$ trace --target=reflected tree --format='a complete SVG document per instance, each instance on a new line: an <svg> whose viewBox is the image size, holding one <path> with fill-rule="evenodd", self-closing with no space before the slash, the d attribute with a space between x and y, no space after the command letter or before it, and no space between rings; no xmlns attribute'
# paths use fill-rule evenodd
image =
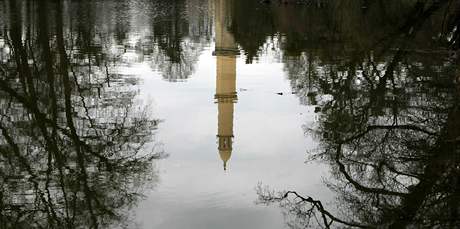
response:
<svg viewBox="0 0 460 229"><path fill-rule="evenodd" d="M415 3L399 27L389 36L364 42L372 45L354 49L349 55L330 58L314 52L302 54L304 64L293 65L307 69L293 72L299 74L294 88L308 92L299 94L318 107L318 126L305 127L307 132L316 135L321 144L318 151L311 156L310 160L319 160L330 165L332 177L327 181L328 187L336 193L335 207L323 204L320 200L291 191L276 193L267 188L258 187L259 203L279 203L291 220L287 223L293 228L313 227L410 228L457 228L459 224L460 183L460 127L458 118L460 109L458 76L459 72L454 38L446 33L444 38L432 39L442 27L445 15L458 15L453 1L433 2ZM444 15L438 12L451 12Z"/></svg>
<svg viewBox="0 0 460 229"><path fill-rule="evenodd" d="M344 1L309 1L310 3L319 2L319 4L309 4L303 6L288 4L278 4L278 1L270 1L272 4L263 4L256 0L251 1L235 0L234 4L232 22L230 26L235 38L245 53L248 64L264 53L263 47L265 43L275 41L280 43L281 50L287 58L298 57L306 51L331 59L361 51L361 47L366 50L373 49L375 45L384 43L391 44L388 40L392 39L403 31L411 28L419 30L418 37L413 41L422 46L428 43L433 44L433 40L438 41L434 44L449 43L458 45L458 3L453 0L431 1L401 1L386 3L379 1L364 1L360 0ZM428 18L428 23L417 23L419 18ZM431 14L436 14L436 17L427 17ZM254 28L258 28L256 33Z"/></svg>
<svg viewBox="0 0 460 229"><path fill-rule="evenodd" d="M159 69L165 79L172 82L182 81L188 78L193 74L195 65L201 52L210 41L212 28L210 2L202 0L163 0L154 2L152 8L156 10L152 13L153 41L157 47L153 56L153 64L155 68Z"/></svg>
<svg viewBox="0 0 460 229"><path fill-rule="evenodd" d="M252 1L234 0L233 3L231 23L228 25L236 40L243 50L246 57L246 63L248 64L253 62L257 57L261 51L261 48L267 40L267 37L273 36L275 32L274 19L273 15L271 11L271 7L262 4L258 1Z"/></svg>
<svg viewBox="0 0 460 229"><path fill-rule="evenodd" d="M182 48L181 43L184 36L187 35L188 29L188 22L186 18L185 11L185 0L175 0L173 1L158 1L154 3L158 5L154 8L161 10L156 16L153 20L154 36L154 40L158 45L166 54L173 63L181 62L181 58Z"/></svg>
<svg viewBox="0 0 460 229"><path fill-rule="evenodd" d="M97 49L86 49L81 47L95 47L88 23L73 30L64 22L63 1L21 1L9 0L4 3L7 7L6 32L2 38L0 84L0 181L0 228L103 228L124 227L129 224L130 210L142 196L142 189L157 179L151 161L165 156L155 148L152 135L159 121L149 117L148 106L136 100L135 78L121 76L110 71L108 62L117 59L107 57Z"/></svg>

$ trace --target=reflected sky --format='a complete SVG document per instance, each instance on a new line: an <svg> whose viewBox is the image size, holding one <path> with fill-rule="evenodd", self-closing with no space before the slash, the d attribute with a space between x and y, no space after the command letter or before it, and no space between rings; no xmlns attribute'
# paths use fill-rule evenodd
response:
<svg viewBox="0 0 460 229"><path fill-rule="evenodd" d="M154 225L160 228L166 226L173 228L182 228L188 225L195 227L234 227L233 223L221 224L225 222L239 222L243 228L258 225L269 228L282 228L284 224L279 210L252 205L256 198L254 190L259 182L274 184L281 189L301 189L328 198L325 189L317 189L321 182L321 177L327 170L315 164L304 165L306 150L315 146L314 142L304 136L302 125L314 121L314 107L299 107L298 99L291 92L289 82L283 78L282 64L262 64L246 65L241 57L237 61L237 75L238 101L235 105L234 118L234 136L233 151L226 171L224 171L218 148L218 108L214 99L216 80L216 68L208 65L218 58L212 55L213 50L210 46L202 55L197 65L197 72L187 82L180 85L171 85L159 79L152 79L148 70L144 74L151 79L144 78L145 96L153 99L158 109L158 117L165 119L159 130L158 139L164 144L165 150L171 156L166 160L160 162L161 184L140 207L139 215L144 226ZM276 92L285 92L283 97ZM179 215L183 220L176 220Z"/></svg>

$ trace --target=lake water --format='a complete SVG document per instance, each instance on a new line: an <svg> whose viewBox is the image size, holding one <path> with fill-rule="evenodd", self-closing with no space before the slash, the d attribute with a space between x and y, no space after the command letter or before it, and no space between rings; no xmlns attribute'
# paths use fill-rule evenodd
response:
<svg viewBox="0 0 460 229"><path fill-rule="evenodd" d="M375 1L301 1L288 3L236 0L25 1L3 0L0 4L0 111L0 181L0 228L302 228L341 227L426 228L435 227L456 228L459 224L460 178L460 118L459 37L460 5L454 1L405 1L385 4Z"/></svg>

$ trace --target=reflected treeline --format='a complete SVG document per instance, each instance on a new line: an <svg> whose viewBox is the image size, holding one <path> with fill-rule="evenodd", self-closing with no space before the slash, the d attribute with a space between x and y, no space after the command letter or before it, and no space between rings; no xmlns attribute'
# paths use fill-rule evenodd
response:
<svg viewBox="0 0 460 229"><path fill-rule="evenodd" d="M137 81L135 77L118 73L114 67L123 62L122 57L107 52L103 38L95 24L96 11L85 11L89 1L74 2L66 1L27 1L8 0L0 2L2 32L0 39L0 228L111 228L124 227L129 224L130 210L141 196L142 190L147 184L155 184L156 174L151 161L164 155L156 148L152 138L153 133L157 127L158 121L149 117L148 105L135 99ZM78 19L68 19L68 11L82 14Z"/></svg>
<svg viewBox="0 0 460 229"><path fill-rule="evenodd" d="M156 10L150 19L153 27L153 40L158 49L158 53L163 55L152 55L153 62L166 80L174 82L186 79L193 74L195 65L201 52L205 46L209 44L212 36L212 21L211 2L207 0L161 0L152 2L152 7Z"/></svg>
<svg viewBox="0 0 460 229"><path fill-rule="evenodd" d="M341 57L347 57L359 51L377 48L387 41L393 39L404 30L415 30L419 31L412 47L426 49L433 48L443 45L453 47L458 47L458 38L459 9L458 2L453 0L435 1L399 1L391 2L355 0L349 1L322 1L316 6L301 6L294 4L277 4L278 1L274 1L270 4L262 4L258 1L241 1L234 2L233 19L231 27L237 41L245 52L249 63L259 55L263 54L263 44L267 42L279 42L286 57L298 56L307 51L325 61Z"/></svg>
<svg viewBox="0 0 460 229"><path fill-rule="evenodd" d="M320 142L319 149L310 156L312 160L318 160L330 165L333 176L326 181L329 188L336 193L336 202L326 204L315 198L292 191L277 193L261 187L258 191L261 203L279 203L288 217L288 224L293 228L303 228L307 225L324 227L401 228L457 228L459 224L460 196L460 100L460 87L457 31L459 10L458 1L402 1L380 5L379 1L368 1L364 8L361 1L345 1L349 6L336 9L334 17L344 18L343 26L333 27L337 30L316 32L321 35L331 33L337 37L304 45L294 57L287 57L286 69L289 73L294 89L304 103L316 105L319 112L317 126L305 126L306 132L317 137ZM318 10L329 11L329 4ZM289 35L280 41L288 43ZM355 13L344 13L355 8ZM316 36L306 32L305 37ZM352 2L358 2L354 8Z"/></svg>
<svg viewBox="0 0 460 229"><path fill-rule="evenodd" d="M98 1L77 1L63 0L62 5L64 17L63 21L64 31L71 31L89 39L85 40L80 36L72 40L78 51L88 53L98 51L109 56L120 57L123 66L129 66L137 64L146 64L161 74L164 79L173 82L187 79L193 74L195 65L201 52L210 43L212 34L212 16L209 0L184 0L162 1L135 0L125 1L110 0ZM35 11L25 11L26 7L22 5L21 12L29 19L33 18ZM38 2L32 1L24 5L37 6ZM6 14L9 10L6 4L3 9ZM53 12L54 9L47 8L47 12Z"/></svg>

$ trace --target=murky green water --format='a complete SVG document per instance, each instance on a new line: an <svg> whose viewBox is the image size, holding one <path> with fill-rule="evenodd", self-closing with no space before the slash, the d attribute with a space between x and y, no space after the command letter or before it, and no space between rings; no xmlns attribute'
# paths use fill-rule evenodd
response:
<svg viewBox="0 0 460 229"><path fill-rule="evenodd" d="M403 1L387 3L379 1L312 1L301 4L236 0L158 0L40 1L0 0L0 228L299 228L312 227L455 228L459 225L460 181L459 145L460 137L460 75L458 54L460 7L457 1Z"/></svg>

